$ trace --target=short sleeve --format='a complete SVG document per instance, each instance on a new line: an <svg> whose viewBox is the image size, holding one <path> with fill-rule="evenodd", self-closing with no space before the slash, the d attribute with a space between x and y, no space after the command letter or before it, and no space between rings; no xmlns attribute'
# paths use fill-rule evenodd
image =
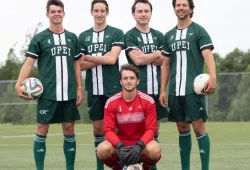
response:
<svg viewBox="0 0 250 170"><path fill-rule="evenodd" d="M127 32L125 35L125 39L124 37L125 41L125 52L128 53L134 49L134 48L138 48L138 46L137 42L134 37L130 32Z"/></svg>
<svg viewBox="0 0 250 170"><path fill-rule="evenodd" d="M209 35L205 29L201 27L201 28L198 35L198 43L201 51L206 50L204 49L209 49L213 50L214 48L212 41Z"/></svg>
<svg viewBox="0 0 250 170"><path fill-rule="evenodd" d="M163 39L163 46L162 55L168 57L172 56L171 55L171 52L168 45L169 38L168 33L166 33Z"/></svg>
<svg viewBox="0 0 250 170"><path fill-rule="evenodd" d="M120 46L123 50L124 48L124 34L122 30L118 30L118 32L117 30L115 34L114 34L112 46Z"/></svg>
<svg viewBox="0 0 250 170"><path fill-rule="evenodd" d="M85 45L85 40L84 35L82 32L79 36L79 44L80 52L83 54L87 54L87 51Z"/></svg>
<svg viewBox="0 0 250 170"><path fill-rule="evenodd" d="M26 57L30 57L36 59L38 59L40 51L39 42L36 38L35 36L31 41L27 52L26 55Z"/></svg>

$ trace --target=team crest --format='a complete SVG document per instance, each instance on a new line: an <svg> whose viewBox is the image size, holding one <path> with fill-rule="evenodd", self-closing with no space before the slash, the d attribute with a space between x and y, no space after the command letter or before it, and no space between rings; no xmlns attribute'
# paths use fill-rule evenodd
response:
<svg viewBox="0 0 250 170"><path fill-rule="evenodd" d="M47 42L49 45L51 42L51 40L49 38Z"/></svg>
<svg viewBox="0 0 250 170"><path fill-rule="evenodd" d="M138 38L138 42L141 42L141 40L139 36Z"/></svg>
<svg viewBox="0 0 250 170"><path fill-rule="evenodd" d="M171 35L170 40L173 40L174 39L174 35Z"/></svg>

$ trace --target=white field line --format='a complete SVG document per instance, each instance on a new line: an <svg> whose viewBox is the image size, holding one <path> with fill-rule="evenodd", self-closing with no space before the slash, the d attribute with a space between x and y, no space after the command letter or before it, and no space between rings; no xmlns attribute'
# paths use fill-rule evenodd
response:
<svg viewBox="0 0 250 170"><path fill-rule="evenodd" d="M28 138L36 136L34 135L18 135L14 136L0 136L0 139L8 139L11 138L9 139L16 138ZM53 134L48 134L48 136L61 136L64 134L60 133L57 133ZM90 133L87 132L83 132L79 133L74 133L77 135L86 135Z"/></svg>

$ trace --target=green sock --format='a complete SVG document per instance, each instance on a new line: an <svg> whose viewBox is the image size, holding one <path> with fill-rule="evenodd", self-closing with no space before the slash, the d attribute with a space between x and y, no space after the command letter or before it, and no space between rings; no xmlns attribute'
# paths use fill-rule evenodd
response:
<svg viewBox="0 0 250 170"><path fill-rule="evenodd" d="M37 170L44 170L44 163L46 151L46 136L43 136L36 134L34 140L34 146L33 148L34 156L36 167Z"/></svg>
<svg viewBox="0 0 250 170"><path fill-rule="evenodd" d="M66 170L74 170L75 159L76 149L76 140L74 135L72 136L68 136L64 135L64 143L63 145L64 153L66 161Z"/></svg>
<svg viewBox="0 0 250 170"><path fill-rule="evenodd" d="M102 135L95 135L94 139L95 138L94 144L95 146L95 151L96 153L96 149L99 144L105 140L104 136ZM104 166L103 162L100 161L97 156L97 152L96 154L96 158L97 170L104 170Z"/></svg>
<svg viewBox="0 0 250 170"><path fill-rule="evenodd" d="M206 133L202 135L197 137L199 148L200 155L202 167L202 170L209 170L209 166L210 154L210 141L209 137L207 133Z"/></svg>
<svg viewBox="0 0 250 170"><path fill-rule="evenodd" d="M190 158L191 150L192 146L191 133L192 132L189 131L185 132L179 133L179 145L181 161L182 170L190 170Z"/></svg>
<svg viewBox="0 0 250 170"><path fill-rule="evenodd" d="M158 144L159 142L159 138L157 134L155 137L154 135L154 139ZM151 166L150 170L157 170L157 168L156 164L152 166Z"/></svg>

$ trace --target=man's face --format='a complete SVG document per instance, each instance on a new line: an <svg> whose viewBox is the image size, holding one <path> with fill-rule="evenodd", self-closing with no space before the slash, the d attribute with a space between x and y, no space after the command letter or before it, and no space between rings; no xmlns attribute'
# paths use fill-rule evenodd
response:
<svg viewBox="0 0 250 170"><path fill-rule="evenodd" d="M62 7L53 5L52 5L50 6L49 7L49 12L47 13L46 14L52 24L57 25L62 24L63 19L65 15L65 14Z"/></svg>
<svg viewBox="0 0 250 170"><path fill-rule="evenodd" d="M178 19L183 20L187 19L185 18L190 18L190 13L192 12L192 8L191 10L189 6L188 0L176 0L176 4L174 9L175 13L178 18Z"/></svg>
<svg viewBox="0 0 250 170"><path fill-rule="evenodd" d="M106 18L108 15L108 10L107 12L105 4L101 3L97 3L95 4L94 5L92 12L91 10L91 15L93 16L95 23L100 24L102 24L106 22Z"/></svg>
<svg viewBox="0 0 250 170"><path fill-rule="evenodd" d="M131 92L135 90L138 83L139 82L137 78L135 73L133 71L127 70L123 70L122 72L122 76L120 82L123 89L124 90L128 92Z"/></svg>
<svg viewBox="0 0 250 170"><path fill-rule="evenodd" d="M137 24L141 25L145 25L149 24L152 14L152 12L150 8L150 5L145 3L137 3L135 7L135 12L133 14L134 19L136 20Z"/></svg>

